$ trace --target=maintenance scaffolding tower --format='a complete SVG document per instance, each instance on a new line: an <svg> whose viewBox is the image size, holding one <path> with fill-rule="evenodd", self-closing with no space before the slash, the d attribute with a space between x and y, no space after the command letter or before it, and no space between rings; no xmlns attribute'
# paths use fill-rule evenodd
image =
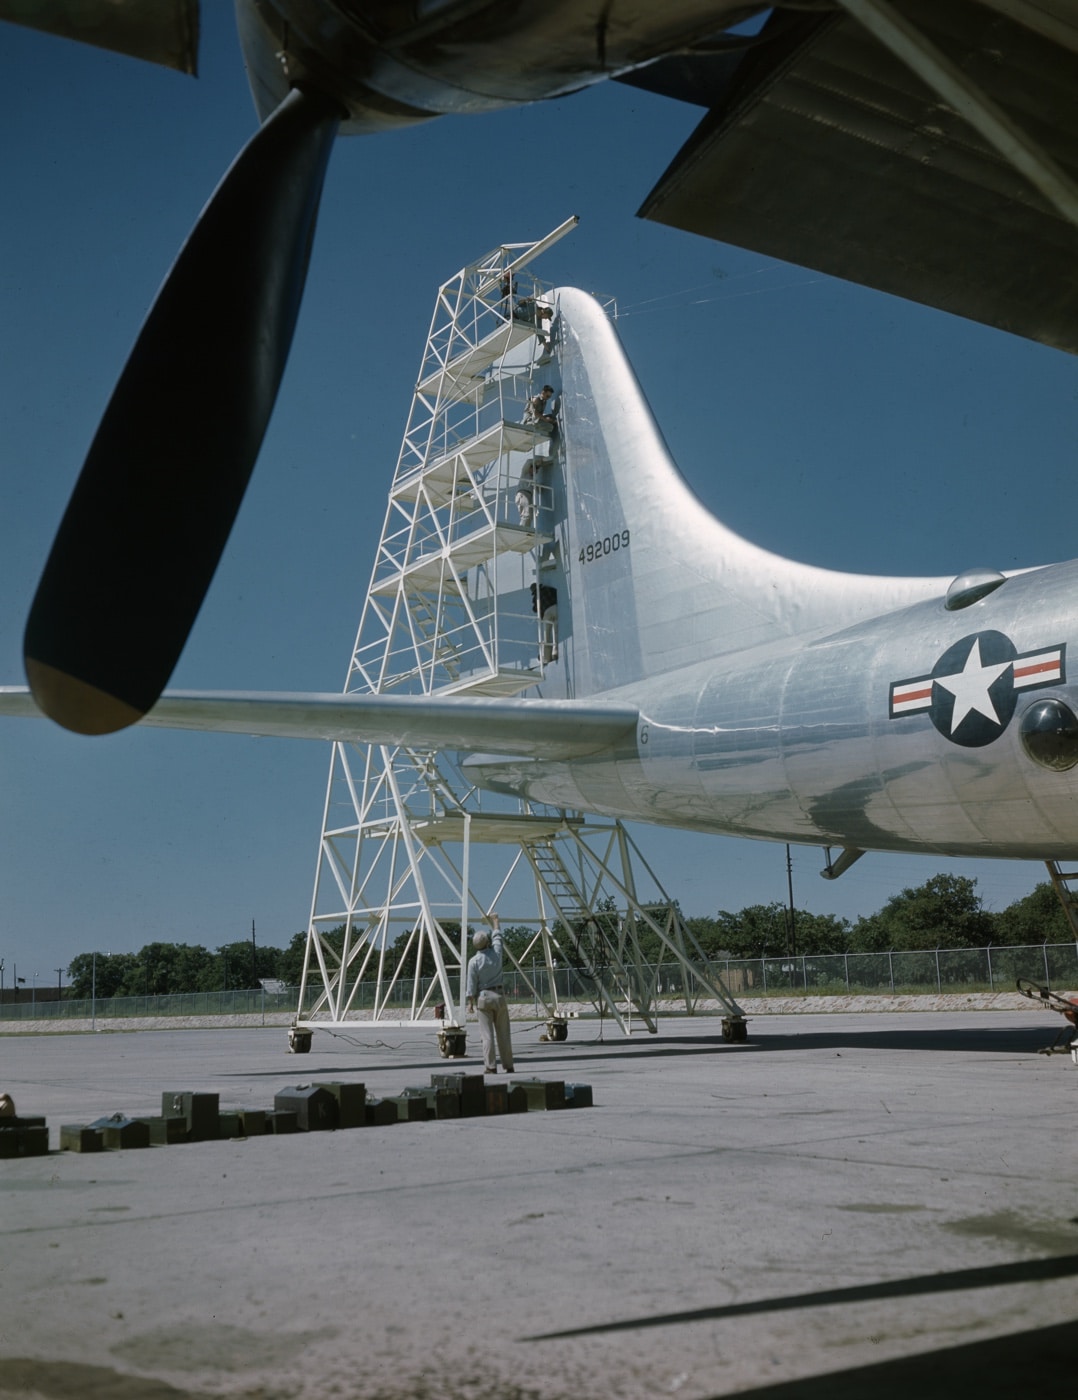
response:
<svg viewBox="0 0 1078 1400"><path fill-rule="evenodd" d="M434 1025L443 1055L463 1055L468 930L497 907L504 930L516 930L515 952L506 954L518 989L544 1011L549 1039L566 1039L568 1003L589 1005L628 1033L635 1022L653 1032L658 993L676 994L690 1013L701 995L719 999L728 1038L743 1038L743 1018L621 823L479 792L450 752L338 742L333 746L297 1016L289 1035L290 1049L308 1051L312 1032L373 1020L387 1026ZM575 217L535 244L502 244L440 286L344 692L513 696L558 676L556 621L545 601L561 567L566 498L558 480L558 434L527 406L545 384L559 384L555 297L530 271L532 261L575 226Z"/></svg>

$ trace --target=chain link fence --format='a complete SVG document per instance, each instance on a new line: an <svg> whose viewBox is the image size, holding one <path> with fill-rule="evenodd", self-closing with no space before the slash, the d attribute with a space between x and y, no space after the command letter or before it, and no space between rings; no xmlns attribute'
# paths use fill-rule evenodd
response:
<svg viewBox="0 0 1078 1400"><path fill-rule="evenodd" d="M0 1005L0 1022L18 1020L66 1020L175 1017L206 1015L251 1015L278 1012L295 1013L299 988L286 988L280 992L268 993L259 988L127 997L65 998L58 1000L36 1000L24 992L18 1002Z"/></svg>
<svg viewBox="0 0 1078 1400"><path fill-rule="evenodd" d="M1059 990L1078 988L1078 943L963 949L841 954L716 961L710 965L719 972L730 991L738 998L795 993L826 995L916 994L975 991L1012 991L1019 976Z"/></svg>
<svg viewBox="0 0 1078 1400"><path fill-rule="evenodd" d="M706 965L739 1001L777 995L909 995L954 992L996 992L1013 990L1019 976L1058 990L1078 990L1078 943L970 949L812 955L749 959L712 959ZM299 990L294 987L271 993L258 989L148 996L36 1001L25 995L17 1002L0 1006L0 1022L23 1020L69 1020L214 1016L248 1016L296 1012ZM558 1000L569 1002L592 999L599 979L617 996L629 990L601 974L591 975L575 967L558 967L553 974ZM550 970L538 966L527 970L527 977L509 970L504 979L507 998L523 1005L532 1002L538 1016L550 998ZM657 985L659 996L683 994L682 972L678 965L668 962L641 969L642 985ZM404 978L395 986L390 1003L404 1019L413 1000L413 981ZM361 988L351 1004L354 1011L370 1010L372 988ZM309 1016L317 996L310 988L302 1012ZM420 999L429 988L430 979L421 981Z"/></svg>
<svg viewBox="0 0 1078 1400"><path fill-rule="evenodd" d="M1019 976L1056 989L1078 989L1078 943L1053 945L1007 946L966 949L812 955L748 959L718 958L704 963L706 970L719 976L729 991L739 1000L778 995L866 995L1012 991ZM598 979L570 968L555 970L554 979L560 1000L588 999ZM654 976L659 995L675 997L682 993L682 974L678 965L670 962L642 969L646 983ZM504 978L507 997L523 1002L535 996L522 977L511 973ZM543 968L529 974L541 1001L547 998L550 974ZM609 990L624 993L614 979L603 979Z"/></svg>

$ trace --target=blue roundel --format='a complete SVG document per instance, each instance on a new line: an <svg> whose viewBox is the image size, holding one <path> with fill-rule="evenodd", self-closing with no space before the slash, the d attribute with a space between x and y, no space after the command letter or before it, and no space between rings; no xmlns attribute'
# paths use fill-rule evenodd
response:
<svg viewBox="0 0 1078 1400"><path fill-rule="evenodd" d="M999 631L988 630L967 636L952 645L938 660L931 674L932 696L929 712L933 724L941 734L952 742L967 747L982 747L999 738L1014 715L1017 699L1014 681L1014 665L1017 649L1008 637Z"/></svg>

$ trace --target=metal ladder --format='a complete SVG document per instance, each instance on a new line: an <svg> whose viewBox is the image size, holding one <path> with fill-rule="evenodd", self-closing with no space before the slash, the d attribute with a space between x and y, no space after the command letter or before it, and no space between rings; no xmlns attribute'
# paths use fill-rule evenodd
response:
<svg viewBox="0 0 1078 1400"><path fill-rule="evenodd" d="M607 1012L626 1031L633 1011L652 1034L657 1030L648 994L642 996L631 977L619 987L612 989L605 974L625 966L616 946L611 953L610 946L615 940L605 938L599 924L604 912L594 910L564 862L554 840L522 843L522 849L546 897L550 902L561 925L561 935L571 946L562 949L563 955L575 957L574 971L592 984L594 988L588 999ZM627 1011L618 1005L614 990L620 991Z"/></svg>
<svg viewBox="0 0 1078 1400"><path fill-rule="evenodd" d="M424 593L407 593L406 604L419 644L430 652L433 664L443 666L451 681L458 681L460 674L460 661L459 648L440 630L437 600Z"/></svg>

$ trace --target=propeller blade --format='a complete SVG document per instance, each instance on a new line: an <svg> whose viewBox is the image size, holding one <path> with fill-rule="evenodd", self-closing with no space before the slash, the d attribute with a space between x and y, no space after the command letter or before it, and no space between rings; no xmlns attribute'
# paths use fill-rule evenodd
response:
<svg viewBox="0 0 1078 1400"><path fill-rule="evenodd" d="M224 548L264 436L286 362L299 309L328 158L342 113L330 99L296 90L286 98L239 155L206 206L158 294L103 418L57 534L30 612L23 643L27 678L39 707L62 726L81 733L107 733L135 722L153 706L175 667Z"/></svg>

